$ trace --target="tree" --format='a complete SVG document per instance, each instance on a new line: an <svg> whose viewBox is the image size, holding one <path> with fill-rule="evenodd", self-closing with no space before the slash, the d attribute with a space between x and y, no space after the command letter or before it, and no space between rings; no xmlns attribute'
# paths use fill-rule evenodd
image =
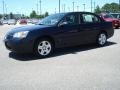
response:
<svg viewBox="0 0 120 90"><path fill-rule="evenodd" d="M36 11L35 13L34 9L30 15L30 18L36 18L37 16Z"/></svg>
<svg viewBox="0 0 120 90"><path fill-rule="evenodd" d="M120 12L119 8L119 4L115 3L107 4L109 3L105 4L102 8L102 11L105 12L110 12L115 13Z"/></svg>
<svg viewBox="0 0 120 90"><path fill-rule="evenodd" d="M0 19L3 17L1 13L0 15Z"/></svg>
<svg viewBox="0 0 120 90"><path fill-rule="evenodd" d="M23 13L21 18L24 19L25 17L25 15Z"/></svg>
<svg viewBox="0 0 120 90"><path fill-rule="evenodd" d="M49 16L49 13L47 12L46 11L44 16L46 17Z"/></svg>
<svg viewBox="0 0 120 90"><path fill-rule="evenodd" d="M94 12L97 14L100 14L101 13L101 9L97 4L97 6Z"/></svg>
<svg viewBox="0 0 120 90"><path fill-rule="evenodd" d="M14 17L13 13L11 11L10 13L10 19L13 19Z"/></svg>

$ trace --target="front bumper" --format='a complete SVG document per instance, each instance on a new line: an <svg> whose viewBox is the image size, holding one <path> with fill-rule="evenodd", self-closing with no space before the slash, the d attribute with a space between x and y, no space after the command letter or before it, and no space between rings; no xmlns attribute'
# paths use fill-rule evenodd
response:
<svg viewBox="0 0 120 90"><path fill-rule="evenodd" d="M33 51L34 44L33 44L31 40L23 39L17 39L13 38L11 39L4 39L4 43L7 49L14 52L21 53L32 53Z"/></svg>

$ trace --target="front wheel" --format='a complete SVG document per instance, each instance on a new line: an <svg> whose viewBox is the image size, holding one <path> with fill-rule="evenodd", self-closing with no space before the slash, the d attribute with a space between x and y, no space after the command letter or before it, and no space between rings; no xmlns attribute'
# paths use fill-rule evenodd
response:
<svg viewBox="0 0 120 90"><path fill-rule="evenodd" d="M97 38L97 42L98 46L104 46L106 44L107 40L107 35L104 33L100 33Z"/></svg>
<svg viewBox="0 0 120 90"><path fill-rule="evenodd" d="M47 57L47 56L51 55L52 51L53 53L53 47L54 49L53 44L50 40L46 39L42 39L38 41L35 46L35 53L39 56L43 58Z"/></svg>

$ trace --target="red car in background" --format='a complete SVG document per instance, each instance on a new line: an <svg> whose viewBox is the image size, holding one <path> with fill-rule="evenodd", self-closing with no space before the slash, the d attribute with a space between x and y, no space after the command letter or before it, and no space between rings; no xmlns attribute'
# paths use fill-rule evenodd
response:
<svg viewBox="0 0 120 90"><path fill-rule="evenodd" d="M112 15L108 14L102 14L104 13L100 14L100 18L101 16L105 21L112 22L113 26L113 28L119 28L120 26L120 22L116 17L115 19Z"/></svg>
<svg viewBox="0 0 120 90"><path fill-rule="evenodd" d="M17 24L27 24L27 20L25 19L22 19L18 20Z"/></svg>

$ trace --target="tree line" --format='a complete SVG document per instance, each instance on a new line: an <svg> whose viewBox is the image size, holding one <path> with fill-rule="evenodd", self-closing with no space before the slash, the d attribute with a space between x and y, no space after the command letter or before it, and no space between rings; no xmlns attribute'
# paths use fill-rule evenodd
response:
<svg viewBox="0 0 120 90"><path fill-rule="evenodd" d="M30 19L31 17L31 19L35 18L40 19L45 17L49 15L49 13L47 12L44 13L46 14L38 15L35 10L34 10L29 14L31 15L27 16L23 14L22 15L18 14L13 14L11 11L10 14L3 14L5 15L0 14L0 20L1 18L6 19ZM17 17L16 16L16 15L20 15L19 18Z"/></svg>
<svg viewBox="0 0 120 90"><path fill-rule="evenodd" d="M50 14L48 12L44 12L46 13L42 15L37 15L36 11L34 9L30 14L30 16L28 17L32 18L36 18L40 19L48 16Z"/></svg>
<svg viewBox="0 0 120 90"><path fill-rule="evenodd" d="M97 5L96 9L93 11L98 14L102 12L106 12L111 13L109 12L114 13L120 13L120 5L117 3L109 3L111 4L107 3L102 7L101 8Z"/></svg>

